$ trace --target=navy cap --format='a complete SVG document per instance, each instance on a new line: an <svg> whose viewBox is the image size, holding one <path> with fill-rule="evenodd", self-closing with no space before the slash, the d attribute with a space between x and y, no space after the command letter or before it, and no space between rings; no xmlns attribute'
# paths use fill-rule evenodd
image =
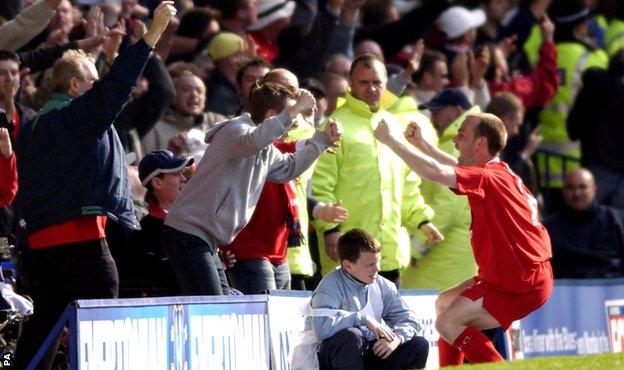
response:
<svg viewBox="0 0 624 370"><path fill-rule="evenodd" d="M155 150L146 155L140 162L138 167L139 175L142 185L146 185L152 178L161 173L173 173L181 170L193 164L195 159L191 156L186 157L180 156L175 156L170 150Z"/></svg>
<svg viewBox="0 0 624 370"><path fill-rule="evenodd" d="M449 106L459 106L466 110L470 109L472 105L464 93L460 89L454 88L450 88L448 89L444 89L440 91L428 102L424 104L419 105L418 109L422 110L427 109L431 110L440 109Z"/></svg>

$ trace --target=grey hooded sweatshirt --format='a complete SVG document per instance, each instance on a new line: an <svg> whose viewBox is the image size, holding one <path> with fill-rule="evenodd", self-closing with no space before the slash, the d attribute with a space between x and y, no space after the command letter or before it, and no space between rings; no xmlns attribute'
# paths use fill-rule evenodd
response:
<svg viewBox="0 0 624 370"><path fill-rule="evenodd" d="M217 246L230 244L241 229L246 225L253 213L265 181L284 183L297 177L307 169L325 149L333 144L324 132L316 131L313 137L294 153L283 154L271 144L288 130L292 123L288 112L283 112L278 115L267 119L257 127L247 114L232 119L218 124L207 132L205 140L209 145L193 177L184 187L176 200L169 210L165 224L177 230L200 237L215 251Z"/></svg>

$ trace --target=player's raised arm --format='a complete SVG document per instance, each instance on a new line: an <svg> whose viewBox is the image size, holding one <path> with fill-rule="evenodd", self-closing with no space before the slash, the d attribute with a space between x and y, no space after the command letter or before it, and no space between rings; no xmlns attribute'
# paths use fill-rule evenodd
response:
<svg viewBox="0 0 624 370"><path fill-rule="evenodd" d="M425 179L437 182L445 186L453 188L457 186L454 167L440 163L433 158L419 152L413 150L403 141L401 133L394 132L392 127L382 120L375 130L375 135L378 140L390 148L415 172L420 176Z"/></svg>

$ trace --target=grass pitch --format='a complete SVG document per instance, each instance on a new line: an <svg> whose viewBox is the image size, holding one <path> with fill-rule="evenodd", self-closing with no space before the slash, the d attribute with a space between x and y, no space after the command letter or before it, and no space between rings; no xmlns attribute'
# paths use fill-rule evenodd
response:
<svg viewBox="0 0 624 370"><path fill-rule="evenodd" d="M455 369L463 368L473 370L497 370L501 369L522 370L545 370L550 369L573 370L595 370L618 369L624 369L624 353L605 354L586 356L574 356L556 357L536 358L521 360L511 361L503 363L497 363L478 365L468 365L448 368Z"/></svg>

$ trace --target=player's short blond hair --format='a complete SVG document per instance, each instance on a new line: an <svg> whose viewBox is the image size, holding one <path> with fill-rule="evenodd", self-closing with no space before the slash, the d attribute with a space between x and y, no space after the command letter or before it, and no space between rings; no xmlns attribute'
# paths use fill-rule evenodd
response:
<svg viewBox="0 0 624 370"><path fill-rule="evenodd" d="M475 127L474 136L475 138L484 137L488 140L488 151L492 156L496 156L502 151L506 144L507 140L507 131L501 119L494 114L486 113L471 113L465 119L473 118L477 119L478 123Z"/></svg>

